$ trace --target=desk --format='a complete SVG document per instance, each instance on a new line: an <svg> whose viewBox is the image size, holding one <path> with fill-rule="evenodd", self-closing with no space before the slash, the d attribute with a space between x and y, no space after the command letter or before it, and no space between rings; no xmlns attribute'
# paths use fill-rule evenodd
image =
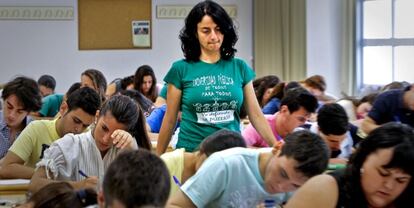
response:
<svg viewBox="0 0 414 208"><path fill-rule="evenodd" d="M0 206L1 207L9 207L13 204L20 204L25 202L26 200L26 195L30 181L31 180L23 179L18 179L14 180L0 180L0 204L5 203L7 204L4 206Z"/></svg>

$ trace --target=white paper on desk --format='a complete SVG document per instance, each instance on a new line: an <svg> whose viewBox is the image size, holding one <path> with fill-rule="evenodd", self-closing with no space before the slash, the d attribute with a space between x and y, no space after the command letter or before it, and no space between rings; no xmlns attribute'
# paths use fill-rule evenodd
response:
<svg viewBox="0 0 414 208"><path fill-rule="evenodd" d="M1 179L0 181L0 185L23 185L28 184L30 183L30 179Z"/></svg>

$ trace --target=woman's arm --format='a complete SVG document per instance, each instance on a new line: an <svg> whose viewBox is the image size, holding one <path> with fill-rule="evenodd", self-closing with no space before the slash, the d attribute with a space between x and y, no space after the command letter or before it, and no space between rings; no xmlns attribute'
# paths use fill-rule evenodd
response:
<svg viewBox="0 0 414 208"><path fill-rule="evenodd" d="M254 91L253 86L251 80L249 83L245 85L243 89L244 93L244 103L249 119L253 126L257 131L263 138L271 148L274 144L276 140L267 121L264 116L259 105L256 97Z"/></svg>
<svg viewBox="0 0 414 208"><path fill-rule="evenodd" d="M41 189L43 187L51 183L61 182L60 181L49 179L47 177L46 173L46 169L43 167L39 167L34 173L30 183L29 186L28 190L34 193ZM66 181L73 187L77 190L79 189L86 188L91 188L96 190L98 182L99 181L97 176L90 176L85 179L81 181ZM53 175L53 174L49 172L49 175Z"/></svg>
<svg viewBox="0 0 414 208"><path fill-rule="evenodd" d="M285 208L303 208L314 207L335 208L338 200L338 187L337 183L333 177L329 175L318 175L308 180L303 186L299 188L289 200Z"/></svg>
<svg viewBox="0 0 414 208"><path fill-rule="evenodd" d="M167 109L164 117L163 120L157 143L156 154L159 155L163 154L166 150L171 139L172 134L177 122L177 114L178 114L181 103L181 101L182 91L171 84L168 84L167 95Z"/></svg>

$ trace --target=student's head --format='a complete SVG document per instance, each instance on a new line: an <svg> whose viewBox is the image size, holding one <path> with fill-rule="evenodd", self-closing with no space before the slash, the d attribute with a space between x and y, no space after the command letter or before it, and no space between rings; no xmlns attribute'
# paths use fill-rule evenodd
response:
<svg viewBox="0 0 414 208"><path fill-rule="evenodd" d="M156 155L144 149L140 149L136 151L128 151L120 154L111 164L106 171L103 183L103 193L99 192L98 200L100 207L119 208L130 207L128 208L143 207L164 207L168 198L170 190L170 176L167 168L163 161Z"/></svg>
<svg viewBox="0 0 414 208"><path fill-rule="evenodd" d="M287 131L292 132L296 128L304 124L309 118L311 113L315 112L318 105L317 99L310 93L306 90L301 87L297 87L287 91L280 104L279 113L281 117L281 122L277 124L281 126Z"/></svg>
<svg viewBox="0 0 414 208"><path fill-rule="evenodd" d="M340 146L342 141L346 138L346 134L348 130L348 126L349 126L347 114L342 106L336 103L326 103L319 109L317 117L317 122L319 130L319 134L325 141L329 147L332 151L336 151L340 150Z"/></svg>
<svg viewBox="0 0 414 208"><path fill-rule="evenodd" d="M104 101L105 97L105 93L107 86L107 82L103 73L98 70L94 69L88 69L82 73L81 76L81 87L88 87L95 90L100 95L102 103Z"/></svg>
<svg viewBox="0 0 414 208"><path fill-rule="evenodd" d="M121 89L126 90L133 89L134 87L134 75L130 75L132 76L128 76L121 79Z"/></svg>
<svg viewBox="0 0 414 208"><path fill-rule="evenodd" d="M158 91L156 85L157 81L153 70L150 66L146 65L142 65L136 70L134 78L134 89L135 89L143 94L151 100L154 101L158 95Z"/></svg>
<svg viewBox="0 0 414 208"><path fill-rule="evenodd" d="M96 113L99 108L101 101L99 96L96 91L90 88L80 88L71 93L68 97L66 101L62 104L61 111L61 121L59 121L58 130L61 137L68 133L72 133L77 134L83 132L89 125L93 123Z"/></svg>
<svg viewBox="0 0 414 208"><path fill-rule="evenodd" d="M405 207L401 205L406 205L411 203L414 189L414 184L412 178L414 175L414 133L412 128L404 124L394 123L387 123L371 132L361 143L355 154L351 157L350 164L347 168L347 172L351 177L350 182L354 184L353 191L362 196L362 200L366 201L371 207L385 207L394 201L395 207Z"/></svg>
<svg viewBox="0 0 414 208"><path fill-rule="evenodd" d="M200 60L201 51L206 50L211 52L215 52L219 51L222 59L227 60L233 57L236 51L234 47L238 39L233 22L225 10L218 4L212 1L202 1L193 7L185 20L185 26L181 31L179 37L181 41L181 47L187 61L193 61L195 62Z"/></svg>
<svg viewBox="0 0 414 208"><path fill-rule="evenodd" d="M378 96L378 93L371 93L363 97L357 102L356 109L356 115L358 119L362 119L366 117L371 109L372 109L374 101L375 101L377 96Z"/></svg>
<svg viewBox="0 0 414 208"><path fill-rule="evenodd" d="M269 75L257 79L253 81L253 86L255 90L256 97L260 105L263 106L270 100L271 96L275 86L280 82L280 80L277 76L273 75Z"/></svg>
<svg viewBox="0 0 414 208"><path fill-rule="evenodd" d="M301 82L302 86L310 92L315 96L318 96L316 97L323 95L326 89L326 83L324 77L320 75L313 75L302 81Z"/></svg>
<svg viewBox="0 0 414 208"><path fill-rule="evenodd" d="M303 184L310 178L323 172L327 168L329 156L328 148L325 142L317 135L305 130L301 130L293 133L287 136L283 145L281 151L272 156L266 167L264 179L265 188L268 193L278 193L294 191Z"/></svg>
<svg viewBox="0 0 414 208"><path fill-rule="evenodd" d="M410 111L414 111L414 84L412 84L412 85L406 88L403 96L403 100L405 107L406 108L410 110Z"/></svg>
<svg viewBox="0 0 414 208"><path fill-rule="evenodd" d="M149 150L151 146L145 127L145 117L141 109L137 103L130 98L126 96L122 95L115 95L110 98L103 104L101 109L97 115L95 128L93 130L93 135L96 141L97 146L100 151L106 151L113 145L113 141L112 134L115 130L119 129L124 130L128 132L136 139L137 143L140 148L144 148Z"/></svg>
<svg viewBox="0 0 414 208"><path fill-rule="evenodd" d="M205 138L200 144L198 148L198 154L201 158L196 165L196 170L199 170L198 169L207 157L216 152L235 147L246 147L246 144L244 139L240 133L225 129L224 129L217 131Z"/></svg>
<svg viewBox="0 0 414 208"><path fill-rule="evenodd" d="M43 97L47 96L48 95L53 94L56 86L56 81L53 76L47 75L42 75L38 80L37 82L39 86L40 91Z"/></svg>
<svg viewBox="0 0 414 208"><path fill-rule="evenodd" d="M59 182L55 183L51 183L47 185L34 194L28 201L29 202L19 207L34 208L80 208L96 204L97 202L97 196L96 192L92 189L87 189L75 190L69 183L65 182Z"/></svg>
<svg viewBox="0 0 414 208"><path fill-rule="evenodd" d="M41 95L38 86L35 80L25 77L17 77L11 81L6 84L2 92L2 98L4 102L3 112L3 116L6 123L9 127L15 128L21 125L23 121L30 112L40 110L41 104L42 106Z"/></svg>

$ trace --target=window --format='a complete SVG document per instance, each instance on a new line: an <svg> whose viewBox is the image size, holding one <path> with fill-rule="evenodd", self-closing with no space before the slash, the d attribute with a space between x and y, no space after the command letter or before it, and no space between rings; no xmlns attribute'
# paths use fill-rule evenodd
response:
<svg viewBox="0 0 414 208"><path fill-rule="evenodd" d="M359 86L374 85L384 85L394 81L407 81L414 84L414 25L413 21L414 17L414 0L358 0L357 14L358 26L357 32L358 42L357 60L359 60L357 64L359 80L361 80Z"/></svg>

